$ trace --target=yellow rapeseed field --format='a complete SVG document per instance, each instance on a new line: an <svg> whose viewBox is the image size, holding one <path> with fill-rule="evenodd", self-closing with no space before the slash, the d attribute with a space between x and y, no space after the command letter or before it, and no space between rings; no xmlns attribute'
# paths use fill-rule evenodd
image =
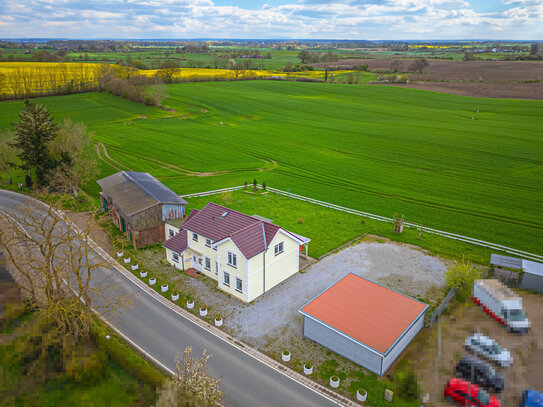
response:
<svg viewBox="0 0 543 407"><path fill-rule="evenodd" d="M95 89L100 78L111 69L117 70L121 77L124 70L131 69L132 75L137 74L153 77L161 75L160 70L139 70L120 66L97 63L59 63L25 62L1 62L0 67L0 95L9 96L14 95L18 97L51 93L69 93ZM281 71L265 70L205 69L201 68L182 68L175 70L172 81L224 80L263 79L276 78L303 77L317 79L323 79L325 75L324 71L310 71L286 73ZM342 70L334 72L335 77L352 71Z"/></svg>

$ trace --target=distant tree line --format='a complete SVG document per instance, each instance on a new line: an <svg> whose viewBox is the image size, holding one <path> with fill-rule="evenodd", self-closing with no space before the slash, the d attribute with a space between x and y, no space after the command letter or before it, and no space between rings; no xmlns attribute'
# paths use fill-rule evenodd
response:
<svg viewBox="0 0 543 407"><path fill-rule="evenodd" d="M331 51L325 53L321 52L311 52L306 50L302 50L298 55L299 60L300 59L302 64L316 63L321 62L336 62L340 59L338 54Z"/></svg>

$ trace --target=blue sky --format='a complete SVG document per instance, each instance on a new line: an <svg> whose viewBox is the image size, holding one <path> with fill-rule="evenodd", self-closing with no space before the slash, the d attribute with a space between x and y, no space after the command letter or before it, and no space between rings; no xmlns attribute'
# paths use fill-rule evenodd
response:
<svg viewBox="0 0 543 407"><path fill-rule="evenodd" d="M0 0L0 38L26 38L30 37L49 38L166 38L179 39L202 38L241 38L366 39L498 39L543 40L543 0L340 0L336 1L316 0L142 0Z"/></svg>

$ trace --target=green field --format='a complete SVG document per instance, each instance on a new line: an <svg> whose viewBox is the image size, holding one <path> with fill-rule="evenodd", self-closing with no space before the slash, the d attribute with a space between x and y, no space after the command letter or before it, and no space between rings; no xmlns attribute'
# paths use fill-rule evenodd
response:
<svg viewBox="0 0 543 407"><path fill-rule="evenodd" d="M168 86L169 97L165 102L173 112L142 106L108 94L93 93L39 99L60 120L69 116L75 121L85 121L97 142L103 142L110 156L132 170L150 172L180 194L240 185L255 178L277 188L389 217L400 212L409 221L541 254L543 250L543 102L472 98L390 87L266 81L176 84ZM0 130L15 120L23 102L11 101L1 103ZM103 165L103 175L115 172L115 168ZM94 185L87 189L95 194L98 188Z"/></svg>

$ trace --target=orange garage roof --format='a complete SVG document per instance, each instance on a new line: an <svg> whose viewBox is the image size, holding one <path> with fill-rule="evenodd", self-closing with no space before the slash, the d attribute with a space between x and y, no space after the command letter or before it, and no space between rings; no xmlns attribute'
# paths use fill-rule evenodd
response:
<svg viewBox="0 0 543 407"><path fill-rule="evenodd" d="M301 312L368 346L384 355L403 334L407 329L428 306L423 303L354 274L350 273L301 308Z"/></svg>

